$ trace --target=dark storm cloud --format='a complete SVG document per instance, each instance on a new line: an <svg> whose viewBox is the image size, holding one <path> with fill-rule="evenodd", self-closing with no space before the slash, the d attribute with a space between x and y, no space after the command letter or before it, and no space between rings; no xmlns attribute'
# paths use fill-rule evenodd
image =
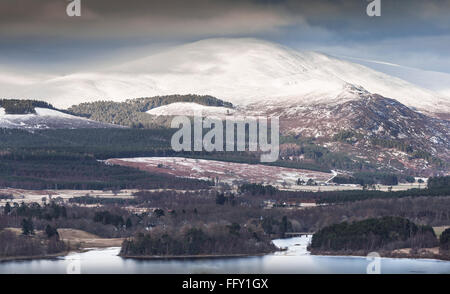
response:
<svg viewBox="0 0 450 294"><path fill-rule="evenodd" d="M142 0L124 1L98 0L82 0L82 15L78 17L67 17L66 12L66 5L70 2L62 0L29 1L23 0L8 0L0 2L0 34L7 37L35 36L69 38L118 38L151 37L169 38L174 37L195 37L212 34L219 35L256 33L272 31L285 26L302 23L302 18L289 15L283 6L276 4L267 4L250 1L214 1L198 0L146 1Z"/></svg>
<svg viewBox="0 0 450 294"><path fill-rule="evenodd" d="M0 0L0 63L8 59L26 63L39 60L47 64L63 62L69 54L72 61L130 47L162 43L181 43L211 37L258 37L285 44L302 49L309 49L373 59L380 59L391 62L437 70L450 71L450 0L382 0L382 17L368 17L366 13L367 0L316 0L312 1L292 0L170 0L161 1L139 0L82 0L82 17L67 17L66 12L67 0Z"/></svg>
<svg viewBox="0 0 450 294"><path fill-rule="evenodd" d="M82 0L82 17L67 17L65 10L69 0L1 0L0 5L0 34L5 37L36 36L45 36L67 38L93 38L158 37L197 37L207 35L235 35L274 32L287 27L303 26L307 28L327 30L360 36L372 32L380 34L389 28L393 34L418 33L431 27L437 31L448 30L450 26L448 14L450 10L450 0L421 1L417 0L382 0L382 18L369 18L364 11L369 1L361 0L346 1L340 0L320 0L310 1L288 0L284 1L218 0L172 0L160 1L138 0Z"/></svg>

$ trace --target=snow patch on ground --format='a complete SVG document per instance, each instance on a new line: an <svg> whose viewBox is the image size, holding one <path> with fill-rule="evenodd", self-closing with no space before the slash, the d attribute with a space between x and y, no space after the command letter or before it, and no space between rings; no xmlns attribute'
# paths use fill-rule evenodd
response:
<svg viewBox="0 0 450 294"><path fill-rule="evenodd" d="M328 173L307 170L257 164L251 164L226 162L211 160L176 157L146 157L144 158L126 158L108 159L106 163L128 166L151 172L168 174L174 176L192 178L217 179L222 183L226 183L231 185L235 182L262 183L281 187L285 185L295 186L298 178L306 180L312 179L318 182L326 182L332 175Z"/></svg>
<svg viewBox="0 0 450 294"><path fill-rule="evenodd" d="M151 109L147 113L158 116L163 115L180 115L193 116L196 114L200 114L203 116L222 116L230 114L234 114L235 110L225 107L221 107L207 106L191 102L177 102Z"/></svg>
<svg viewBox="0 0 450 294"><path fill-rule="evenodd" d="M285 249L285 251L276 252L275 255L289 256L308 255L310 254L307 248L311 241L312 235L290 238L282 239L275 239L271 242L277 247L281 249Z"/></svg>
<svg viewBox="0 0 450 294"><path fill-rule="evenodd" d="M5 110L4 108L0 108L0 116L12 119L29 118L37 116L45 116L60 117L69 118L82 119L86 119L84 118L78 117L71 115L52 109L45 108L35 107L35 112L37 113L23 114L6 114Z"/></svg>
<svg viewBox="0 0 450 294"><path fill-rule="evenodd" d="M71 118L84 119L86 118L77 117L55 110L46 108L42 108L36 107L35 110L37 115L42 116L54 116L58 117Z"/></svg>
<svg viewBox="0 0 450 294"><path fill-rule="evenodd" d="M29 129L47 129L62 128L66 129L81 128L94 128L117 127L121 126L106 124L90 120L89 119L68 114L52 109L35 107L35 113L25 114L6 114L4 108L0 108L0 128Z"/></svg>

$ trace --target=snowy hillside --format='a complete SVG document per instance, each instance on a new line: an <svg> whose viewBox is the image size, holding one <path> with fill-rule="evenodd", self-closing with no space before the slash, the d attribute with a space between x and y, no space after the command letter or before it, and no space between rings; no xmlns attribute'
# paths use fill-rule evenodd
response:
<svg viewBox="0 0 450 294"><path fill-rule="evenodd" d="M48 101L60 107L65 107L82 102L104 99L120 101L130 98L174 94L207 94L232 103L238 106L243 106L262 103L269 104L275 103L280 106L301 105L309 105L319 103L341 103L338 96L347 85L361 86L370 92L393 98L408 106L431 112L450 112L450 98L434 92L414 85L398 78L392 77L360 65L314 52L300 52L264 41L253 39L210 39L176 47L161 53L120 65L105 71L73 74L61 77L55 77L19 87L6 87L6 96L34 98L49 97Z"/></svg>
<svg viewBox="0 0 450 294"><path fill-rule="evenodd" d="M219 107L207 106L191 102L176 102L149 110L147 113L158 116L165 115L172 115L201 116L217 116L221 117L225 115L233 114L236 110L224 107Z"/></svg>
<svg viewBox="0 0 450 294"><path fill-rule="evenodd" d="M37 129L69 128L103 128L118 127L118 126L101 123L71 115L52 109L35 107L35 114L6 114L4 108L0 108L0 128Z"/></svg>

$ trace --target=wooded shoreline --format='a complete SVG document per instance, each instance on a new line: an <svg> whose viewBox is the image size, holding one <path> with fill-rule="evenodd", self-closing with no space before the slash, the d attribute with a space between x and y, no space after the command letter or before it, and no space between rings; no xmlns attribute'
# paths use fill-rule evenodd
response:
<svg viewBox="0 0 450 294"><path fill-rule="evenodd" d="M136 255L131 255L117 254L122 258L126 259L147 260L187 260L210 259L223 259L240 258L261 257L285 250L281 249L276 251L268 253L250 254L210 254L161 256L157 255L151 256L146 255L142 256ZM392 251L379 251L380 257L383 258L419 259L429 259L443 261L450 261L450 254L434 253L430 251L421 251L414 253L398 252L398 250L394 250ZM17 261L39 260L44 259L55 259L58 257L66 256L72 252L81 253L88 251L87 248L81 248L78 250L73 250L52 254L29 256L16 256L0 257L0 263L6 262ZM336 251L313 250L309 254L316 256L352 257L366 257L369 252L363 251L342 251L334 252ZM92 250L104 249L106 247L92 248Z"/></svg>
<svg viewBox="0 0 450 294"><path fill-rule="evenodd" d="M55 259L55 258L68 255L70 252L74 252L72 251L68 251L66 252L62 252L58 253L41 255L27 256L12 256L0 257L0 263L4 262L17 261L37 260L46 259Z"/></svg>
<svg viewBox="0 0 450 294"><path fill-rule="evenodd" d="M391 251L377 251L381 258L410 259L429 259L443 261L450 261L450 254L437 254L430 252L424 253L426 252L418 253L408 253L396 252L397 250ZM355 257L366 257L369 252L362 251L342 252L341 251L337 252L316 250L311 251L311 255L318 256L331 256L338 257L342 256Z"/></svg>
<svg viewBox="0 0 450 294"><path fill-rule="evenodd" d="M223 254L225 255L218 254L214 254L210 255L206 254L194 255L179 255L169 256L171 255L165 256L149 256L129 255L123 255L119 254L120 257L128 259L151 260L169 260L192 259L211 259L232 258L236 258L255 257L259 257L267 255L272 253L261 253L257 254Z"/></svg>

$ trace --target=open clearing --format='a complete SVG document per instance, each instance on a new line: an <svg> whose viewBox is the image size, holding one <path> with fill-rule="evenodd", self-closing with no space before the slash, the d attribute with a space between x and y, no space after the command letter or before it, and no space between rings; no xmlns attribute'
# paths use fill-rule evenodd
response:
<svg viewBox="0 0 450 294"><path fill-rule="evenodd" d="M70 243L71 247L75 246L77 248L96 248L119 247L122 245L124 238L102 238L93 234L81 230L66 228L59 228L58 231L61 240ZM5 230L11 231L18 235L22 234L22 230L19 228L5 228ZM45 232L36 229L35 234L36 236L45 237Z"/></svg>
<svg viewBox="0 0 450 294"><path fill-rule="evenodd" d="M68 242L72 245L80 246L82 248L96 248L117 247L121 247L124 238L102 238L90 233L81 230L71 229L58 229L58 234L59 232L60 237L63 241Z"/></svg>
<svg viewBox="0 0 450 294"><path fill-rule="evenodd" d="M289 186L296 185L297 180L300 179L306 181L311 178L317 182L325 182L334 176L329 173L298 169L264 165L226 162L212 160L196 159L177 157L144 157L142 158L127 158L107 159L107 163L137 168L148 172L166 174L180 177L210 180L217 179L223 183L232 184L236 182L262 183L277 186Z"/></svg>
<svg viewBox="0 0 450 294"><path fill-rule="evenodd" d="M19 203L23 202L28 204L33 202L38 203L42 203L44 198L47 203L48 203L52 200L67 202L70 198L88 196L102 198L131 199L135 197L133 194L139 191L138 189L126 189L114 191L108 190L109 191L97 190L28 190L12 188L4 188L0 190L0 195L8 195L9 197L4 199L0 199L0 206L4 206L7 202L14 203L14 202ZM201 190L193 190L185 189L187 190L173 189L146 189L147 192L155 192L172 191L180 193L191 192L197 192ZM98 206L96 205L82 205L85 206Z"/></svg>
<svg viewBox="0 0 450 294"><path fill-rule="evenodd" d="M34 202L41 203L44 198L47 203L51 200L59 200L65 202L72 198L77 197L88 196L103 198L116 198L129 199L134 198L133 194L139 190L132 190L134 189L116 191L88 190L29 190L10 188L0 189L0 195L10 195L12 199L0 199L0 205L4 205L8 202L13 202L22 203L20 202L29 203Z"/></svg>
<svg viewBox="0 0 450 294"><path fill-rule="evenodd" d="M284 190L295 191L309 191L316 192L323 191L321 192L332 191L355 190L363 190L363 187L359 185L344 184L342 185L335 185L321 186L323 185L315 186L305 186L301 185L301 186L297 185L291 186ZM390 188L393 191L402 191L411 189L415 188L422 189L426 188L426 184L416 184L418 183L410 184L401 183L395 186L381 185L376 185L376 190L388 192ZM285 189L280 189L283 190Z"/></svg>
<svg viewBox="0 0 450 294"><path fill-rule="evenodd" d="M258 164L249 164L228 162L200 159L195 159L179 157L143 157L141 158L115 158L106 160L106 164L112 164L132 167L153 173L167 174L180 177L209 180L213 180L218 179L220 183L235 184L239 184L244 182L270 184L282 190L299 191L314 191L362 190L364 188L359 185L341 185L331 184L330 181L337 173L336 172L330 173ZM426 188L426 184L411 183L405 184L402 183L396 186L376 185L376 190L387 191L391 188L393 192L415 188ZM298 178L306 182L311 179L319 184L315 186L297 185Z"/></svg>
<svg viewBox="0 0 450 294"><path fill-rule="evenodd" d="M435 226L437 227L433 227L435 233L437 237L441 237L440 236L444 230L447 230L445 229L450 228L450 226Z"/></svg>

